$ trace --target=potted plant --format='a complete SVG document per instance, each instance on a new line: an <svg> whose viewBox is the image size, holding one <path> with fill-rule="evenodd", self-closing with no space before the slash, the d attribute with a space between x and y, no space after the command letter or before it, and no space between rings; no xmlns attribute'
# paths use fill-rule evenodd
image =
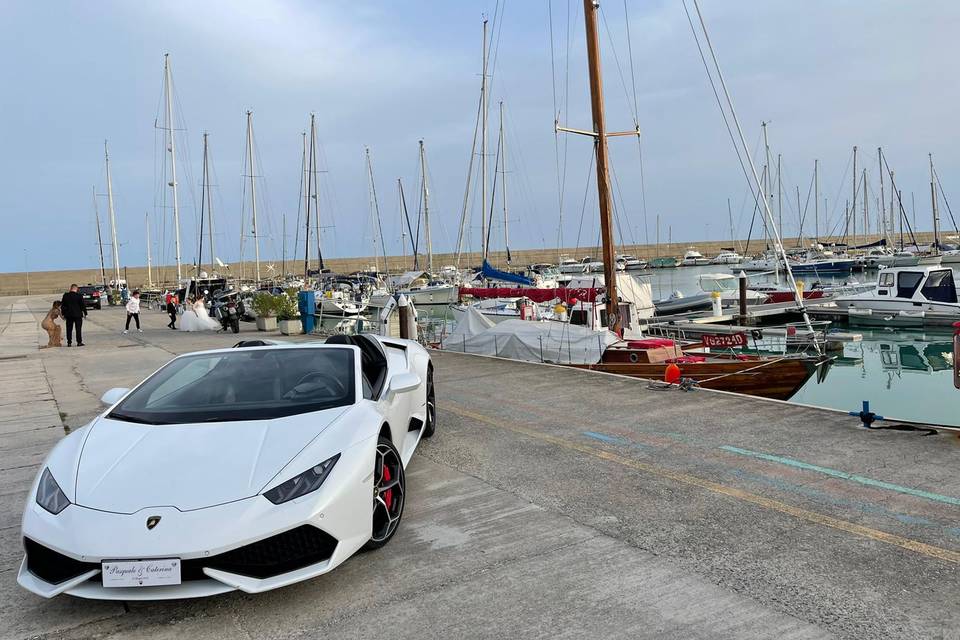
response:
<svg viewBox="0 0 960 640"><path fill-rule="evenodd" d="M277 303L274 296L269 293L261 292L254 295L252 306L256 315L256 323L258 331L275 331L277 328Z"/></svg>
<svg viewBox="0 0 960 640"><path fill-rule="evenodd" d="M288 293L277 295L277 316L280 332L285 335L297 335L303 332L301 323L299 319L299 312L297 299Z"/></svg>

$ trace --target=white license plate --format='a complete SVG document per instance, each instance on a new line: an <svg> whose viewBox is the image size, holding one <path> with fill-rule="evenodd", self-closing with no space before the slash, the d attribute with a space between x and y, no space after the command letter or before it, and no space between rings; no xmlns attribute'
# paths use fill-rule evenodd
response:
<svg viewBox="0 0 960 640"><path fill-rule="evenodd" d="M159 559L132 561L106 561L102 563L102 583L104 587L137 587L175 585L181 584L181 561L177 557L168 559Z"/></svg>

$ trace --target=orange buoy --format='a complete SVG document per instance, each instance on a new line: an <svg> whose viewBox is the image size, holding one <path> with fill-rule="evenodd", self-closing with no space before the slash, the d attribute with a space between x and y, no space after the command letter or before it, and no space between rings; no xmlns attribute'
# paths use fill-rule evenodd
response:
<svg viewBox="0 0 960 640"><path fill-rule="evenodd" d="M664 374L664 381L671 384L677 383L681 377L681 371L679 367L674 363L670 363L666 368Z"/></svg>

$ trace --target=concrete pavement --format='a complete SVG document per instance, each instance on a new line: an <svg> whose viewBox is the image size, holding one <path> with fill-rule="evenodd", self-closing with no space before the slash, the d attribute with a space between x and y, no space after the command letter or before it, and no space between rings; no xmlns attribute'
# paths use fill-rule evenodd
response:
<svg viewBox="0 0 960 640"><path fill-rule="evenodd" d="M954 436L863 430L836 414L718 394L651 391L643 382L578 371L443 353L435 354L440 421L436 437L422 445L409 470L408 504L399 533L384 550L355 557L329 576L258 596L232 594L204 600L130 605L34 597L14 584L20 557L19 518L28 485L45 453L67 429L81 426L100 410L98 396L111 386L130 386L180 352L234 344L236 335L179 334L165 329L165 315L145 312L145 333L121 335L123 315L119 308L89 312L84 348L37 350L38 324L49 298L0 299L0 448L0 638L55 637L253 637L260 638L473 637L884 638L958 638L960 571L960 441Z"/></svg>

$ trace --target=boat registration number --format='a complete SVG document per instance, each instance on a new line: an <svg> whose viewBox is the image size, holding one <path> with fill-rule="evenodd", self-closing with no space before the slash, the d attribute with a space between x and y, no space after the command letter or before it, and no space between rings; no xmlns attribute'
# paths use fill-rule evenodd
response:
<svg viewBox="0 0 960 640"><path fill-rule="evenodd" d="M747 337L745 331L731 334L706 334L702 336L702 342L705 347L741 347L747 345Z"/></svg>
<svg viewBox="0 0 960 640"><path fill-rule="evenodd" d="M177 585L181 584L181 563L179 558L170 558L166 559L158 559L131 561L103 561L102 566L102 583L104 587L139 587Z"/></svg>

